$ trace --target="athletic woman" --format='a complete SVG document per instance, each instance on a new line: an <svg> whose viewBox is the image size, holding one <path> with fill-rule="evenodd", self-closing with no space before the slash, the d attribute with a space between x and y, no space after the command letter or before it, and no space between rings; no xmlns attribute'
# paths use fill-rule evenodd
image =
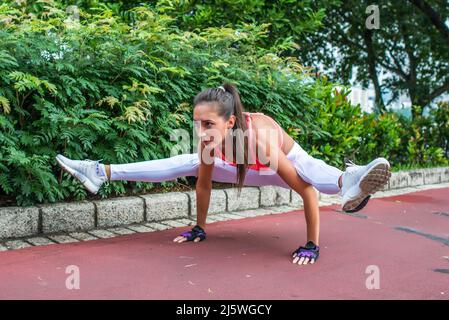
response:
<svg viewBox="0 0 449 320"><path fill-rule="evenodd" d="M189 241L199 242L206 239L206 220L212 186L212 181L237 184L239 192L243 186L256 186L273 185L291 189L297 192L303 200L305 217L307 226L307 240L305 245L298 248L292 253L293 263L302 264L315 263L319 256L319 205L316 190L326 194L338 194L342 196L342 210L349 212L359 211L367 204L372 194L381 189L388 181L391 175L389 162L384 158L378 158L364 166L347 163L344 172L311 156L295 141L270 117L262 113L253 113L245 112L237 90L233 85L226 83L219 87L206 89L198 94L194 100L193 118L199 139L196 153L179 155L168 158L133 163L105 165L93 160L72 160L58 154L56 159L63 169L75 177L91 192L95 194L104 182L121 180L134 181L161 182L185 176L196 176L197 222L191 231L183 233L173 240L178 243Z"/></svg>

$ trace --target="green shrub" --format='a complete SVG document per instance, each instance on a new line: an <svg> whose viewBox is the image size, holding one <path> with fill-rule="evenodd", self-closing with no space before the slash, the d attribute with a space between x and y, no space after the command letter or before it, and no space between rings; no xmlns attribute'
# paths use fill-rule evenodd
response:
<svg viewBox="0 0 449 320"><path fill-rule="evenodd" d="M305 127L313 118L307 93L307 85L297 85L306 77L301 65L293 58L277 56L277 48L261 49L253 44L266 34L266 26L246 25L239 30L210 28L199 33L185 32L178 29L172 18L143 7L132 8L135 18L132 23L126 23L107 9L97 10L93 13L80 12L80 24L68 27L66 23L67 15L57 3L36 2L38 7L31 6L18 9L17 4L13 1L0 5L0 20L2 24L0 32L0 125L2 129L0 137L0 186L5 195L14 195L19 205L61 200L73 196L79 200L87 196L85 190L58 167L54 158L58 152L75 159L103 159L104 163L126 163L168 157L175 141L170 141L170 134L174 129L183 128L192 132L192 99L196 93L208 86L216 86L225 81L236 82L248 110L263 110L277 117L284 125ZM117 181L101 189L100 196L105 197L111 194L125 194L128 181ZM151 188L151 183L131 183L139 188ZM287 41L279 45L284 47L290 45Z"/></svg>

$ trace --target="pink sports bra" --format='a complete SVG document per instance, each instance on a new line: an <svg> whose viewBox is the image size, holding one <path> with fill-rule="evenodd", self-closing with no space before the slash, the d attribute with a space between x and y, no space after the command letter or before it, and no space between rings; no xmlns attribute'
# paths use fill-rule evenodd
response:
<svg viewBox="0 0 449 320"><path fill-rule="evenodd" d="M255 148L255 141L253 141L253 132L251 114L260 114L264 115L263 113L255 112L257 113L243 112L246 120L248 131L249 129L248 135L248 139L250 146L250 151L252 155L252 159L255 159L256 163L249 164L248 169L258 170L262 170L269 169L269 167L263 163L259 162L259 160L256 156L254 148ZM226 160L222 152L217 147L216 149L217 155L223 160L227 163L233 166L237 166L235 162L230 162ZM270 117L268 117L275 125L278 129L281 138L280 147L281 148L283 144L283 135L282 128Z"/></svg>

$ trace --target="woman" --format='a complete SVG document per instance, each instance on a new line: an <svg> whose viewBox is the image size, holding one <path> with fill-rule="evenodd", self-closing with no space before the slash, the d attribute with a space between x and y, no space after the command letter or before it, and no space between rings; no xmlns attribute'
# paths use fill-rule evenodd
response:
<svg viewBox="0 0 449 320"><path fill-rule="evenodd" d="M348 162L344 172L309 155L271 118L261 113L249 113L244 111L237 89L232 84L225 84L217 88L209 88L195 96L193 116L196 130L200 139L197 153L177 155L169 158L124 164L105 165L93 160L72 160L58 154L56 158L61 167L81 181L90 192L97 193L103 182L120 180L160 182L174 179L184 176L196 176L197 224L191 231L183 233L174 239L175 242L193 241L197 242L206 239L206 220L213 180L218 182L237 183L239 190L244 186L253 186L274 185L292 189L302 196L307 227L307 243L293 252L293 263L304 264L313 263L319 258L319 208L316 189L325 194L342 194L342 209L347 212L354 212L364 208L373 193L381 189L388 181L391 175L389 162L384 158L377 158L365 166L358 166Z"/></svg>

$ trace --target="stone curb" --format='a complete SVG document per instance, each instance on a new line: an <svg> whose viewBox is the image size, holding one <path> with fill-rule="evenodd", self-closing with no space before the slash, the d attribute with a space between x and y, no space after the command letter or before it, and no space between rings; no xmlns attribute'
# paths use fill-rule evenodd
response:
<svg viewBox="0 0 449 320"><path fill-rule="evenodd" d="M175 227L193 225L196 218L196 191L153 194L71 203L42 204L28 207L0 207L0 251L54 243L65 243L91 240L135 233L163 230ZM234 218L235 219L302 209L303 205L301 197L294 191L276 186L264 186L260 187L243 187L241 197L237 198L237 188L212 190L211 199L207 221L216 222ZM373 198L390 195L403 191L412 192L433 185L449 183L449 167L411 170L393 173L387 186L373 196ZM320 206L340 203L340 196L319 193Z"/></svg>

